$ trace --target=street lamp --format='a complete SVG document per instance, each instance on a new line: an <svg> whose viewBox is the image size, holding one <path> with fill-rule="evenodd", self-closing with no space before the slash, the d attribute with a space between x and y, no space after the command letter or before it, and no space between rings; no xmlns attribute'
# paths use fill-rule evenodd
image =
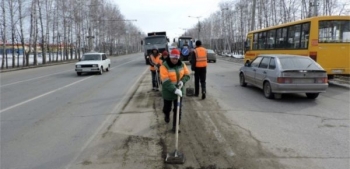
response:
<svg viewBox="0 0 350 169"><path fill-rule="evenodd" d="M187 17L193 18L197 18L198 22L198 41L200 37L200 23L199 18L202 16L189 16Z"/></svg>
<svg viewBox="0 0 350 169"><path fill-rule="evenodd" d="M188 29L184 28L183 28L178 28L184 30L185 32L185 37Z"/></svg>
<svg viewBox="0 0 350 169"><path fill-rule="evenodd" d="M223 45L223 49L221 50L225 50L226 47L225 42L226 42L224 36L225 25L224 21L225 23L224 19L225 20L224 14L224 10L229 10L229 8L227 7L225 8L221 8L222 16L222 28L221 35L222 39L223 43L222 41Z"/></svg>

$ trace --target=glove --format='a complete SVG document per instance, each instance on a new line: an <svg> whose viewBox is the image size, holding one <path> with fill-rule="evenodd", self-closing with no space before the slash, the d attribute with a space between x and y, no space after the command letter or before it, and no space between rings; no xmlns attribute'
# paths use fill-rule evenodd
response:
<svg viewBox="0 0 350 169"><path fill-rule="evenodd" d="M182 97L182 91L180 89L176 89L174 93L179 96Z"/></svg>
<svg viewBox="0 0 350 169"><path fill-rule="evenodd" d="M181 89L183 86L183 82L181 81L179 81L178 84L177 84L179 89Z"/></svg>
<svg viewBox="0 0 350 169"><path fill-rule="evenodd" d="M156 66L159 68L161 65L158 63Z"/></svg>

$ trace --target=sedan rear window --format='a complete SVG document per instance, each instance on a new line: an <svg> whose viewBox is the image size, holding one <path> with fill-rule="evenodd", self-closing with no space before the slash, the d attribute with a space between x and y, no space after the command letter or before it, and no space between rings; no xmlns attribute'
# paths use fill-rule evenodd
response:
<svg viewBox="0 0 350 169"><path fill-rule="evenodd" d="M316 62L311 59L307 58L308 57L304 57L300 56L302 57L289 57L281 58L279 59L281 64L282 69L305 69L322 70Z"/></svg>

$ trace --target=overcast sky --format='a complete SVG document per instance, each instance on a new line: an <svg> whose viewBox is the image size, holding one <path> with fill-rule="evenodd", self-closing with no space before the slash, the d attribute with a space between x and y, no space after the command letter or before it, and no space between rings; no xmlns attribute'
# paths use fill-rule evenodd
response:
<svg viewBox="0 0 350 169"><path fill-rule="evenodd" d="M137 27L141 29L144 33L156 31L166 31L169 38L173 39L175 37L179 36L185 31L179 28L190 28L194 26L198 23L198 19L187 17L190 16L195 16L193 17L201 16L200 21L208 17L213 13L219 10L219 3L223 0L113 0L115 4L117 4L121 12L125 17L125 19L136 19L138 22L133 22Z"/></svg>

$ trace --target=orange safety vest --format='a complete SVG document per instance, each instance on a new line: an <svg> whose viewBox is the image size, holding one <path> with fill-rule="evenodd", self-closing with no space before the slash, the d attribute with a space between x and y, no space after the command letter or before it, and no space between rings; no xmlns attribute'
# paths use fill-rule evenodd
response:
<svg viewBox="0 0 350 169"><path fill-rule="evenodd" d="M160 60L161 54L157 54L159 55L156 57L153 56L153 53L150 57L152 63L153 62L156 66L158 64L162 65L162 61L161 58ZM155 71L156 69L154 68L156 67L151 65L150 68L151 71Z"/></svg>
<svg viewBox="0 0 350 169"><path fill-rule="evenodd" d="M194 51L196 58L196 67L207 67L207 52L205 48L201 47L197 47L197 49L196 47Z"/></svg>

